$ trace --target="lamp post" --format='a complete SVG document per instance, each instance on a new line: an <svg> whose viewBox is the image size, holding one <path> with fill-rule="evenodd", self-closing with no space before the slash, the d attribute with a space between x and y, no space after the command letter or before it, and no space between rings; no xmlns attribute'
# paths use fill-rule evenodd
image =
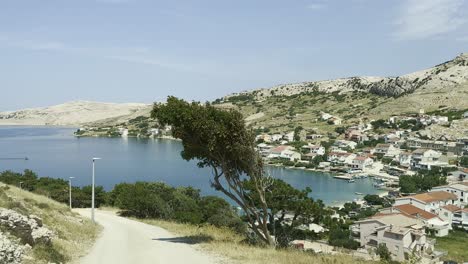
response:
<svg viewBox="0 0 468 264"><path fill-rule="evenodd" d="M72 208L72 179L76 178L74 177L69 177L69 204L71 210Z"/></svg>
<svg viewBox="0 0 468 264"><path fill-rule="evenodd" d="M96 160L100 160L102 158L93 158L92 161L92 202L91 217L93 222L95 222L95 211L94 213L95 207L95 162Z"/></svg>

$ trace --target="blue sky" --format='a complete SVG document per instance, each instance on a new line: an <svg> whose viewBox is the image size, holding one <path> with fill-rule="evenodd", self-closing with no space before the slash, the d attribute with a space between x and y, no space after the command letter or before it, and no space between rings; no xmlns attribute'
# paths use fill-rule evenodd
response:
<svg viewBox="0 0 468 264"><path fill-rule="evenodd" d="M28 107L45 106L75 100L88 100L112 102L149 102L165 100L167 94L202 101L215 99L232 92L272 86L277 84L361 75L392 76L422 69L450 59L462 52L468 52L468 0L292 0L288 1L270 0L202 0L198 1L112 0L1 0L0 8L0 110L13 110Z"/></svg>

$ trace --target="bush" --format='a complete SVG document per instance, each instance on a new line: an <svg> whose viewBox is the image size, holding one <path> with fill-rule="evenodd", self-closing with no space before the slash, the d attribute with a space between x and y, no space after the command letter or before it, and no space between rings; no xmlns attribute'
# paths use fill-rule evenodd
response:
<svg viewBox="0 0 468 264"><path fill-rule="evenodd" d="M350 238L350 231L341 227L337 226L339 227L334 227L330 230L329 239L329 244L333 246L341 247L354 250L358 248L360 245L360 243Z"/></svg>

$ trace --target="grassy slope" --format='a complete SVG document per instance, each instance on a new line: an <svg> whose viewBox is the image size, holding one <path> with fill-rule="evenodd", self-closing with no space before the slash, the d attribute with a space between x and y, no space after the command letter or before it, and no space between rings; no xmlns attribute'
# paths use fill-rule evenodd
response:
<svg viewBox="0 0 468 264"><path fill-rule="evenodd" d="M459 263L468 262L468 233L461 231L456 231L449 234L449 236L436 238L436 249L447 251L448 255L444 259L457 261Z"/></svg>
<svg viewBox="0 0 468 264"><path fill-rule="evenodd" d="M314 263L318 264L327 263L332 263L336 264L343 263L370 263L363 260L354 259L346 255L315 255L295 250L276 250L269 248L264 248L251 246L241 242L243 238L228 229L223 229L210 226L199 226L156 220L139 220L146 223L162 227L176 234L185 236L189 239L192 239L194 243L198 243L202 248L213 254L227 258L231 262L238 263L261 264L289 264Z"/></svg>
<svg viewBox="0 0 468 264"><path fill-rule="evenodd" d="M83 256L93 244L101 228L90 221L86 219L81 218L78 214L71 212L69 208L65 205L52 200L44 196L21 190L17 187L0 184L0 207L8 208L26 215L33 214L39 216L43 221L44 225L53 231L57 237L53 239L53 243L51 248L45 247L35 247L25 259L24 263L31 263L38 264L52 262L58 262L58 260L75 263L79 257Z"/></svg>

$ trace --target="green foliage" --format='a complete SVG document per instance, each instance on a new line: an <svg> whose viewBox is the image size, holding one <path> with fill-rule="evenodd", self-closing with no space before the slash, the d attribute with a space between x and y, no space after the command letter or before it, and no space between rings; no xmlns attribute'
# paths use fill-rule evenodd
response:
<svg viewBox="0 0 468 264"><path fill-rule="evenodd" d="M7 171L0 173L0 182L20 187L20 181L22 189L46 196L59 202L67 204L69 203L69 182L64 180L46 177L38 178L36 174L29 170L25 170L23 174ZM76 208L87 208L91 207L91 186L85 186L83 187L72 187L72 205ZM105 192L102 186L95 186L95 206L99 207L104 203L105 197Z"/></svg>
<svg viewBox="0 0 468 264"><path fill-rule="evenodd" d="M154 218L166 220L172 220L184 223L196 224L207 223L220 227L228 227L240 232L244 231L245 227L241 220L232 207L222 198L212 196L200 197L200 191L191 187L181 187L177 188L171 187L163 183L137 182L135 183L123 183L116 185L114 189L109 194L109 203L114 206L118 207L123 215L134 216L140 218Z"/></svg>
<svg viewBox="0 0 468 264"><path fill-rule="evenodd" d="M376 254L380 257L381 260L386 261L391 261L391 254L386 245L382 243L380 244L379 244L376 250Z"/></svg>
<svg viewBox="0 0 468 264"><path fill-rule="evenodd" d="M373 205L382 205L386 204L386 200L378 195L374 194L366 194L363 199L368 203L366 204Z"/></svg>
<svg viewBox="0 0 468 264"><path fill-rule="evenodd" d="M232 96L227 99L227 101L234 103L238 103L248 101L252 101L254 100L254 96L253 95L245 94L240 94L242 95Z"/></svg>
<svg viewBox="0 0 468 264"><path fill-rule="evenodd" d="M181 153L182 158L186 160L198 160L198 167L209 167L213 170L212 186L238 204L244 211L252 229L265 242L269 244L274 243L269 233L265 219L267 205L262 198L261 211L249 202L251 195L259 195L263 197L265 181L262 158L255 148L255 135L252 130L247 129L242 114L234 110L228 111L216 108L208 103L204 105L197 102L189 103L174 97L169 97L166 104L155 104L151 113L152 117L157 119L161 125L171 125L173 136L182 140L182 144L184 149ZM256 190L248 191L244 186L244 178L255 182ZM244 100L252 99L248 96Z"/></svg>
<svg viewBox="0 0 468 264"><path fill-rule="evenodd" d="M427 191L434 187L447 184L446 177L440 172L434 170L429 171L419 171L417 175L411 176L404 175L399 178L399 185L401 193L415 193Z"/></svg>
<svg viewBox="0 0 468 264"><path fill-rule="evenodd" d="M303 127L301 126L299 126L295 128L294 133L294 141L300 141L301 139L301 134L300 136L302 129L303 131Z"/></svg>
<svg viewBox="0 0 468 264"><path fill-rule="evenodd" d="M460 158L459 165L463 167L468 167L468 156L463 156Z"/></svg>
<svg viewBox="0 0 468 264"><path fill-rule="evenodd" d="M336 226L331 229L330 228L329 239L329 244L333 246L342 247L355 250L356 249L360 246L360 243L350 238L350 231L345 227L347 226L341 227L343 226Z"/></svg>

